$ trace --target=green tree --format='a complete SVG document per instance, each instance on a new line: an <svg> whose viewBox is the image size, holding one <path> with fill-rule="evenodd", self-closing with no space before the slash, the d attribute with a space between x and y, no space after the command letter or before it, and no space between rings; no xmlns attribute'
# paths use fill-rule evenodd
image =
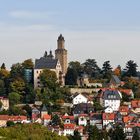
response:
<svg viewBox="0 0 140 140"><path fill-rule="evenodd" d="M74 134L73 136L69 136L68 139L71 140L81 140L81 138L80 133L76 130L75 129Z"/></svg>
<svg viewBox="0 0 140 140"><path fill-rule="evenodd" d="M100 133L97 127L96 128L96 124L95 126L89 126L88 130L89 136L88 140L102 140L101 134Z"/></svg>
<svg viewBox="0 0 140 140"><path fill-rule="evenodd" d="M1 101L0 102L0 111L3 105Z"/></svg>
<svg viewBox="0 0 140 140"><path fill-rule="evenodd" d="M69 68L74 69L77 73L78 75L82 74L80 73L83 72L83 68L81 64L79 63L81 62L75 61L71 61L69 64Z"/></svg>
<svg viewBox="0 0 140 140"><path fill-rule="evenodd" d="M44 69L42 73L40 75L40 79L43 86L44 87L46 87L50 89L55 90L57 85L58 85L57 80L58 80L55 72L48 69Z"/></svg>
<svg viewBox="0 0 140 140"><path fill-rule="evenodd" d="M4 80L0 80L0 95L5 95L5 91L6 92Z"/></svg>
<svg viewBox="0 0 140 140"><path fill-rule="evenodd" d="M57 125L61 125L61 121L59 116L56 114L54 116L53 114L52 121L52 125L57 126Z"/></svg>
<svg viewBox="0 0 140 140"><path fill-rule="evenodd" d="M85 63L83 63L84 69L85 74L86 73L91 77L95 77L96 76L96 72L97 74L100 70L99 65L98 67L97 63L95 59L87 59Z"/></svg>
<svg viewBox="0 0 140 140"><path fill-rule="evenodd" d="M110 61L105 61L103 64L102 71L104 78L108 79L109 80L110 80L112 73L112 68L110 64Z"/></svg>
<svg viewBox="0 0 140 140"><path fill-rule="evenodd" d="M14 81L10 83L10 88L11 92L16 92L22 94L24 93L25 87L25 81L21 78L18 78L14 79Z"/></svg>
<svg viewBox="0 0 140 140"><path fill-rule="evenodd" d="M135 129L132 139L133 140L140 140L138 131L136 130L138 129Z"/></svg>
<svg viewBox="0 0 140 140"><path fill-rule="evenodd" d="M114 131L112 131L111 136L111 140L125 140L126 136L123 130L122 126L117 125Z"/></svg>
<svg viewBox="0 0 140 140"><path fill-rule="evenodd" d="M13 126L16 124L12 121L7 121L6 125L7 125L8 127Z"/></svg>
<svg viewBox="0 0 140 140"><path fill-rule="evenodd" d="M6 67L4 62L1 66L1 69L5 69L6 71Z"/></svg>
<svg viewBox="0 0 140 140"><path fill-rule="evenodd" d="M132 60L129 60L126 64L126 74L125 72L126 76L130 76L128 77L135 76L133 77L137 76L137 69L138 65Z"/></svg>
<svg viewBox="0 0 140 140"><path fill-rule="evenodd" d="M22 64L18 63L14 64L13 64L11 68L10 74L12 79L15 78L19 78L17 77L23 78L24 77L23 74L23 68Z"/></svg>
<svg viewBox="0 0 140 140"><path fill-rule="evenodd" d="M56 133L53 133L50 131L45 127L41 125L37 124L17 124L13 127L0 128L0 133L1 139L10 140L68 140L67 137L62 136L58 136Z"/></svg>
<svg viewBox="0 0 140 140"><path fill-rule="evenodd" d="M20 101L20 95L18 93L14 92L8 94L10 95L8 96L10 104L13 105L18 104Z"/></svg>
<svg viewBox="0 0 140 140"><path fill-rule="evenodd" d="M77 85L77 82L78 74L76 70L72 68L68 67L68 68L65 78L65 84L68 85Z"/></svg>
<svg viewBox="0 0 140 140"><path fill-rule="evenodd" d="M34 65L33 61L31 60L33 59L29 59L25 60L22 64L23 68L26 69L33 69Z"/></svg>

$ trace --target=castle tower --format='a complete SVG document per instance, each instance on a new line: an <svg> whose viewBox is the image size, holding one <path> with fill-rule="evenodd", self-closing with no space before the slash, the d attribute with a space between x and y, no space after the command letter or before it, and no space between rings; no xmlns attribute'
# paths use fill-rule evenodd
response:
<svg viewBox="0 0 140 140"><path fill-rule="evenodd" d="M64 38L61 33L59 37L58 36L57 45L57 49L55 50L55 54L56 60L57 58L60 62L62 69L62 73L65 75L67 71L67 64L68 66L67 61L67 50L65 48L65 44L64 46L65 42Z"/></svg>

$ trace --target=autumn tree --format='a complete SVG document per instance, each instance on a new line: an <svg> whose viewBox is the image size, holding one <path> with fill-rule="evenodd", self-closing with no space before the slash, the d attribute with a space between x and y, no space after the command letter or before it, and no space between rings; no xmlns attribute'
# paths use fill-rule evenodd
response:
<svg viewBox="0 0 140 140"><path fill-rule="evenodd" d="M29 59L25 60L22 64L23 68L26 69L33 69L34 65L33 61L31 60L33 59Z"/></svg>

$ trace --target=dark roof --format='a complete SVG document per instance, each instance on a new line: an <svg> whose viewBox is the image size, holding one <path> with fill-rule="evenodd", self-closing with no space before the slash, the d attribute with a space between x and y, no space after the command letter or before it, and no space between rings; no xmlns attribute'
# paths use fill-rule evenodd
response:
<svg viewBox="0 0 140 140"><path fill-rule="evenodd" d="M90 120L102 120L102 114L99 114L95 113L90 116Z"/></svg>
<svg viewBox="0 0 140 140"><path fill-rule="evenodd" d="M119 92L116 90L106 90L103 94L103 99L106 100L120 100L121 98Z"/></svg>
<svg viewBox="0 0 140 140"><path fill-rule="evenodd" d="M117 77L119 76L113 75L112 76L113 81L117 84L120 84L121 82L121 80Z"/></svg>
<svg viewBox="0 0 140 140"><path fill-rule="evenodd" d="M41 111L47 111L47 109L45 105L44 104Z"/></svg>
<svg viewBox="0 0 140 140"><path fill-rule="evenodd" d="M61 33L60 36L59 35L58 40L64 40L64 38Z"/></svg>
<svg viewBox="0 0 140 140"><path fill-rule="evenodd" d="M89 113L91 110L93 113L94 109L94 108L92 104L90 103L81 103L76 105L75 105L74 109L74 113L77 113L78 111L78 114L81 114L81 112L84 113Z"/></svg>
<svg viewBox="0 0 140 140"><path fill-rule="evenodd" d="M58 59L55 59L42 57L40 59L36 59L35 62L35 69L46 69L44 68L51 69L55 69L58 62Z"/></svg>

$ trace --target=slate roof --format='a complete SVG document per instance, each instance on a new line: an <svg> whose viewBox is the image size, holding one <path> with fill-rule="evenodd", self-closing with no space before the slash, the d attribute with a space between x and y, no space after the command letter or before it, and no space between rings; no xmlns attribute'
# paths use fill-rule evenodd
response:
<svg viewBox="0 0 140 140"><path fill-rule="evenodd" d="M117 77L119 76L113 75L112 77L113 81L117 84L120 84L121 82L119 78Z"/></svg>
<svg viewBox="0 0 140 140"><path fill-rule="evenodd" d="M35 62L35 69L47 69L45 68L50 69L55 69L58 62L58 59L49 58L41 57L40 59L36 59Z"/></svg>
<svg viewBox="0 0 140 140"><path fill-rule="evenodd" d="M120 100L121 99L120 95L117 90L106 90L103 94L103 99L106 100Z"/></svg>
<svg viewBox="0 0 140 140"><path fill-rule="evenodd" d="M41 111L47 111L47 109L45 105L44 104Z"/></svg>

